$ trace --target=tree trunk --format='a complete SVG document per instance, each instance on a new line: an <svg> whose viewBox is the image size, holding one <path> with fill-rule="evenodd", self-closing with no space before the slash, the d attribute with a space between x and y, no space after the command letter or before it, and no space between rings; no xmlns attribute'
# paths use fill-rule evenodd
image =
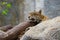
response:
<svg viewBox="0 0 60 40"><path fill-rule="evenodd" d="M15 38L17 38L19 34L23 31L28 27L33 25L35 24L28 22L30 21L26 21L24 22L23 22L19 24L10 30L6 32L3 32L3 35L0 31L0 40L15 40Z"/></svg>
<svg viewBox="0 0 60 40"><path fill-rule="evenodd" d="M5 31L7 31L12 28L12 25L8 25L0 27L0 30Z"/></svg>

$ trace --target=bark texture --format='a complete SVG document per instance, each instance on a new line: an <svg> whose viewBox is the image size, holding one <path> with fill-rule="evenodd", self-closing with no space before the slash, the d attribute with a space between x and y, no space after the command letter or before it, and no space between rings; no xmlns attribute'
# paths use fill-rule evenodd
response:
<svg viewBox="0 0 60 40"><path fill-rule="evenodd" d="M31 23L29 22L31 21L26 21L24 22L23 22L17 25L10 30L9 30L6 32L4 32L0 30L0 40L14 40L19 36L17 35L21 35L19 34L26 29L28 27L35 24Z"/></svg>
<svg viewBox="0 0 60 40"><path fill-rule="evenodd" d="M5 31L7 31L11 29L12 28L14 27L11 25L7 25L5 26L0 27L0 30Z"/></svg>

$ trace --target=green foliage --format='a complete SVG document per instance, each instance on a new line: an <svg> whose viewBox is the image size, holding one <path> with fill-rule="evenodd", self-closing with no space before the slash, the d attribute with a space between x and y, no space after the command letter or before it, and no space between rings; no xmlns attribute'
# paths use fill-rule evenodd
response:
<svg viewBox="0 0 60 40"><path fill-rule="evenodd" d="M7 2L2 2L2 5L5 5L6 3Z"/></svg>
<svg viewBox="0 0 60 40"><path fill-rule="evenodd" d="M7 15L8 11L9 12L8 8L9 10L12 6L12 4L10 3L5 2L1 2L1 3L0 7L1 5L6 7L4 8L6 9L2 10L2 15Z"/></svg>
<svg viewBox="0 0 60 40"><path fill-rule="evenodd" d="M6 9L2 11L2 15L7 15L8 11L7 9Z"/></svg>
<svg viewBox="0 0 60 40"><path fill-rule="evenodd" d="M8 8L11 8L12 7L11 3L9 3L5 6Z"/></svg>

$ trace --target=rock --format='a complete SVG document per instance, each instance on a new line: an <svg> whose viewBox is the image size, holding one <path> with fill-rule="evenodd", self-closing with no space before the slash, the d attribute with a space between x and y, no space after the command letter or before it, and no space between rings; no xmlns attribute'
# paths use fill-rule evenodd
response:
<svg viewBox="0 0 60 40"><path fill-rule="evenodd" d="M59 36L60 38L60 16L58 17L44 21L35 26L30 28L30 30L29 30L24 34L20 40L60 40Z"/></svg>
<svg viewBox="0 0 60 40"><path fill-rule="evenodd" d="M44 0L44 14L51 18L53 18L57 16L60 16L60 0Z"/></svg>

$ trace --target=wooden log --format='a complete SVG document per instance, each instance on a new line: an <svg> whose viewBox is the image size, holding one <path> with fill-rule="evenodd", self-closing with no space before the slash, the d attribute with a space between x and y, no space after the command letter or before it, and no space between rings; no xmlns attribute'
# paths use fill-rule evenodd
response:
<svg viewBox="0 0 60 40"><path fill-rule="evenodd" d="M30 23L30 21L26 21L24 22L23 22L19 24L10 30L6 32L3 32L3 35L0 31L0 40L15 40L15 38L17 38L19 34L23 31L28 27L34 25L34 23Z"/></svg>
<svg viewBox="0 0 60 40"><path fill-rule="evenodd" d="M6 31L11 29L12 27L13 26L9 24L9 25L4 26L0 27L0 30Z"/></svg>

